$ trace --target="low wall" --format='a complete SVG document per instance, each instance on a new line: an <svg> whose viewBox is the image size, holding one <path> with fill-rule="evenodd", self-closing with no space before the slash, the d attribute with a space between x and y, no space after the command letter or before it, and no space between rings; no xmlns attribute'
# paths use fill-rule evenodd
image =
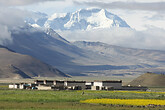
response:
<svg viewBox="0 0 165 110"><path fill-rule="evenodd" d="M52 88L48 86L38 86L38 88L37 86L38 90L51 90Z"/></svg>
<svg viewBox="0 0 165 110"><path fill-rule="evenodd" d="M132 86L122 86L121 90L140 90L145 91L149 88L146 87L142 87Z"/></svg>

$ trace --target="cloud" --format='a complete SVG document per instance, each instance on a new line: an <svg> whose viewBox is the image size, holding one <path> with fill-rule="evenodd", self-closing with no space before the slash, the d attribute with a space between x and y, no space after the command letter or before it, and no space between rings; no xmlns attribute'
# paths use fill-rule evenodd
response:
<svg viewBox="0 0 165 110"><path fill-rule="evenodd" d="M23 11L18 9L8 8L0 8L0 23L1 25L5 25L9 27L14 26L16 26L24 24L23 19L24 17L29 15L31 13L26 12L28 11Z"/></svg>
<svg viewBox="0 0 165 110"><path fill-rule="evenodd" d="M65 1L63 0L0 0L0 43L1 45L5 45L7 43L11 43L12 41L11 33L10 30L12 30L12 29L20 26L24 26L25 25L24 20L26 17L31 16L33 15L30 12L21 10L14 8L10 8L16 6L21 6L28 5L41 2L52 1Z"/></svg>
<svg viewBox="0 0 165 110"><path fill-rule="evenodd" d="M28 5L41 2L52 1L66 1L64 0L0 0L0 6L17 6Z"/></svg>
<svg viewBox="0 0 165 110"><path fill-rule="evenodd" d="M5 45L7 43L11 43L12 41L11 34L8 30L8 27L3 25L0 25L0 45Z"/></svg>
<svg viewBox="0 0 165 110"><path fill-rule="evenodd" d="M75 4L82 5L94 6L103 8L116 9L121 9L134 10L138 10L153 11L164 11L165 9L165 2L161 1L163 2L124 2L120 1L114 2L109 2L93 1L74 1Z"/></svg>
<svg viewBox="0 0 165 110"><path fill-rule="evenodd" d="M151 27L146 30L142 31L137 31L133 29L127 28L118 28L104 29L100 29L88 31L81 31L69 32L71 31L60 32L60 36L61 35L65 38L71 41L98 41L106 43L113 45L118 45L118 46L134 48L147 49L165 50L164 48L165 46L164 42L165 40L165 30L158 28L149 26Z"/></svg>
<svg viewBox="0 0 165 110"><path fill-rule="evenodd" d="M22 11L18 9L10 8L4 8L4 7L2 8L1 6L0 11L0 43L1 45L7 43L8 41L10 42L12 41L11 34L10 30L18 26L24 26L25 24L23 18L31 14L25 11Z"/></svg>

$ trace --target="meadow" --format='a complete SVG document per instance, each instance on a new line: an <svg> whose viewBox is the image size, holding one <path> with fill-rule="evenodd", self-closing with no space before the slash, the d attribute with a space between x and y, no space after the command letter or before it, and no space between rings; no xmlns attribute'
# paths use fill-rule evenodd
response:
<svg viewBox="0 0 165 110"><path fill-rule="evenodd" d="M95 99L119 99L117 100L124 99L149 99L165 101L165 92L153 92L127 91L87 91L89 90L83 91L66 91L68 90L62 91L48 91L28 90L11 90L7 89L7 85L0 85L0 109L27 109L31 110L42 109L46 109L67 110L85 110L83 109L90 110L133 110L131 109L138 110L142 110L147 109L145 110L158 109L163 110L164 106L151 107L139 106L135 105L131 106L127 105L114 104L106 103L108 104L102 103L82 103L82 101L83 101ZM84 92L84 94L81 93Z"/></svg>

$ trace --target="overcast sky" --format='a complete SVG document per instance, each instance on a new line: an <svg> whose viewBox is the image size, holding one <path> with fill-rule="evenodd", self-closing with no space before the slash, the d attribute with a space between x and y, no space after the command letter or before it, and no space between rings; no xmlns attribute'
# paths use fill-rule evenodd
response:
<svg viewBox="0 0 165 110"><path fill-rule="evenodd" d="M25 10L32 11L37 11L46 13L49 15L62 12L64 13L69 12L73 12L79 9L84 8L95 7L100 8L104 8L113 13L117 15L127 22L127 24L131 26L132 29L116 28L109 30L98 30L87 32L83 31L71 32L59 32L63 37L70 41L81 40L96 41L100 41L115 45L138 48L155 49L159 49L164 50L165 45L164 40L165 42L165 0L109 0L0 0L0 44L2 44L2 39L11 39L11 34L9 28L14 26L23 25L23 18L31 14ZM22 9L18 11L16 8Z"/></svg>
<svg viewBox="0 0 165 110"><path fill-rule="evenodd" d="M73 12L81 8L96 7L100 8L104 8L117 15L124 19L131 27L137 30L142 30L147 29L147 27L151 25L156 27L163 28L165 29L165 21L164 23L165 17L165 0L117 0L119 1L113 0L64 0L54 1L49 0L48 2L40 2L40 3L21 7L22 9L26 9L34 11L38 11L46 13L50 15L57 12ZM30 1L26 3L26 4L38 1L47 1L45 0L27 0Z"/></svg>

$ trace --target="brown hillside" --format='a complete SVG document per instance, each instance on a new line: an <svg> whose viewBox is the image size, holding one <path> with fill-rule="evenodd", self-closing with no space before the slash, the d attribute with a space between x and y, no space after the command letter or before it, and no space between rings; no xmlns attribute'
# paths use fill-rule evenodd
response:
<svg viewBox="0 0 165 110"><path fill-rule="evenodd" d="M130 82L129 85L134 86L139 86L137 85L146 86L159 86L160 87L165 86L165 75L163 74L148 73L146 73L142 75Z"/></svg>
<svg viewBox="0 0 165 110"><path fill-rule="evenodd" d="M12 51L2 46L0 46L0 78L29 78L37 76L46 77L67 76L62 72L55 68L40 61L30 56L26 55L19 54Z"/></svg>

